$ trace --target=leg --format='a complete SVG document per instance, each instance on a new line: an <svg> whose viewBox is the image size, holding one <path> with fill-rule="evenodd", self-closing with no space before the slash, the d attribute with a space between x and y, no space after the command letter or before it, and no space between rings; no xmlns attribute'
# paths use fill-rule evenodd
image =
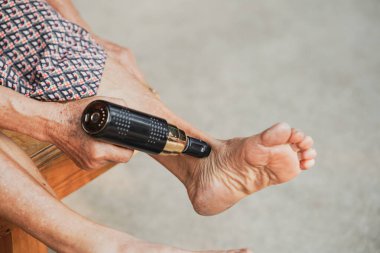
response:
<svg viewBox="0 0 380 253"><path fill-rule="evenodd" d="M23 150L7 136L0 132L0 150L6 154L11 159L16 162L24 171L27 174L33 178L51 194L54 196L55 194L43 177L40 173L38 169L34 164L31 158L25 154Z"/></svg>
<svg viewBox="0 0 380 253"><path fill-rule="evenodd" d="M98 95L122 98L132 108L162 117L181 128L191 135L205 140L211 144L212 151L209 157L204 159L197 159L185 156L152 156L180 179L187 189L191 201L196 211L204 215L210 215L218 213L228 208L244 197L268 186L285 182L295 177L302 170L307 169L313 166L316 153L312 146L312 139L301 132L292 129L285 123L276 125L259 134L244 138L239 138L223 141L215 139L195 128L171 112L146 86L143 78L135 74L137 69L133 57L128 50L116 52L105 44L108 50L109 56Z"/></svg>
<svg viewBox="0 0 380 253"><path fill-rule="evenodd" d="M124 99L130 107L166 118L170 122L185 130L189 134L204 139L212 145L213 151L209 157L201 160L188 157L154 157L184 183L195 210L201 214L210 215L223 211L247 195L271 185L286 182L294 177L303 169L307 169L313 166L315 162L316 153L312 146L312 139L291 129L287 124L276 125L261 133L250 137L224 141L216 140L195 128L171 112L155 95L146 83L136 64L133 56L129 50L95 36L98 41L106 48L109 57L98 94L113 97ZM51 5L67 19L87 27L86 21L82 20L71 1L61 4L56 0L47 0Z"/></svg>
<svg viewBox="0 0 380 253"><path fill-rule="evenodd" d="M101 226L89 221L75 213L53 197L49 192L50 188L40 186L45 182L34 165L21 149L8 138L0 133L0 204L0 217L18 226L54 249L60 252L96 253L111 252L109 253L146 252L173 252L184 253L189 251L180 250L165 246L147 243L120 232ZM22 230L16 230L14 236L30 239ZM40 244L36 244L34 248L43 249ZM3 246L0 242L0 249L3 250ZM9 250L8 244L4 246Z"/></svg>
<svg viewBox="0 0 380 253"><path fill-rule="evenodd" d="M20 227L32 235L44 242L52 248L65 252L71 251L84 252L83 250L79 251L73 249L79 249L80 245L81 237L76 235L84 232L85 226L80 224L83 219L68 209L48 192L51 189L41 187L41 183L45 183L41 175L38 174L37 168L33 165L28 157L8 138L1 134L0 143L0 203L7 203L0 206L0 217Z"/></svg>
<svg viewBox="0 0 380 253"><path fill-rule="evenodd" d="M15 253L30 252L35 252L42 253L48 251L46 246L42 243L23 231L19 228L12 228L11 232L5 236L0 238L0 251ZM32 161L12 140L3 134L0 133L0 149L11 159L15 161L23 168L25 173L32 177L43 187L51 194L54 195L54 193L42 176L34 165Z"/></svg>

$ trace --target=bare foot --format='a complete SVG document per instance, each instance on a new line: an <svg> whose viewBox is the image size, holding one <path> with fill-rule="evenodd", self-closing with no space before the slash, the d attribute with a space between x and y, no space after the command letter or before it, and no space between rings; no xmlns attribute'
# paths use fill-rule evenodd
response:
<svg viewBox="0 0 380 253"><path fill-rule="evenodd" d="M244 197L269 186L286 182L297 176L301 170L305 170L313 166L315 162L316 152L312 147L313 141L311 137L305 135L301 132L291 128L287 123L279 123L266 130L260 134L245 138L239 138L223 141L215 147L209 157L205 159L193 159L188 166L192 166L193 173L185 183L190 198L195 209L199 214L206 215L213 215L221 212L230 207Z"/></svg>
<svg viewBox="0 0 380 253"><path fill-rule="evenodd" d="M189 251L162 245L148 243L142 242L138 242L140 243L135 243L133 244L129 243L127 244L119 250L118 249L117 253L139 253L143 252L156 253L251 253L251 251L247 249L226 250L206 251Z"/></svg>
<svg viewBox="0 0 380 253"><path fill-rule="evenodd" d="M103 228L101 232L102 239L95 242L94 252L99 253L107 252L108 253L139 253L143 252L156 253L251 253L251 251L247 249L226 250L206 251L190 251L176 248L164 245L156 244L143 241L121 232L110 229L106 229L105 232Z"/></svg>

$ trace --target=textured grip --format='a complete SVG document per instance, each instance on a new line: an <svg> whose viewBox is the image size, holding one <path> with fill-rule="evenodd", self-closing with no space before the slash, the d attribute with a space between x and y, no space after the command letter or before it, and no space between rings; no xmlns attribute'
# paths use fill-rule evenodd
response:
<svg viewBox="0 0 380 253"><path fill-rule="evenodd" d="M96 137L111 143L129 148L138 149L146 152L158 154L164 149L168 136L168 123L163 119L115 104L106 101L98 100L89 104L84 111L82 119L82 126L86 132ZM97 117L98 121L92 120L97 113L99 113L101 117ZM103 118L107 121L100 123Z"/></svg>
<svg viewBox="0 0 380 253"><path fill-rule="evenodd" d="M115 122L114 123L116 127L118 135L119 135L122 137L127 136L130 129L131 123L131 118L130 111L126 109L123 108L118 111L116 111L112 114L111 115L111 120Z"/></svg>

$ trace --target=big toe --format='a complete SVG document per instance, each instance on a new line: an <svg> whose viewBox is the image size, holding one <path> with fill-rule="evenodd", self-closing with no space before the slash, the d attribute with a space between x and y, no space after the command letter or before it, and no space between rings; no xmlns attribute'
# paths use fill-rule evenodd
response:
<svg viewBox="0 0 380 253"><path fill-rule="evenodd" d="M273 146L277 145L286 144L288 141L291 135L291 127L286 123L278 123L262 132L261 135L261 140L263 145L268 146Z"/></svg>

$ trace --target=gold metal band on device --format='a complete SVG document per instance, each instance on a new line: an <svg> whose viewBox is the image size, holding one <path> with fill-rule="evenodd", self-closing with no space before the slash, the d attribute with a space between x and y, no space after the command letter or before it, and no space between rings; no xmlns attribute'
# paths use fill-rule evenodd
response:
<svg viewBox="0 0 380 253"><path fill-rule="evenodd" d="M182 153L186 146L187 141L187 137L183 130L180 129L173 125L169 124L168 125L168 131L169 129L168 138L166 144L162 152L162 153L167 154L175 154Z"/></svg>

